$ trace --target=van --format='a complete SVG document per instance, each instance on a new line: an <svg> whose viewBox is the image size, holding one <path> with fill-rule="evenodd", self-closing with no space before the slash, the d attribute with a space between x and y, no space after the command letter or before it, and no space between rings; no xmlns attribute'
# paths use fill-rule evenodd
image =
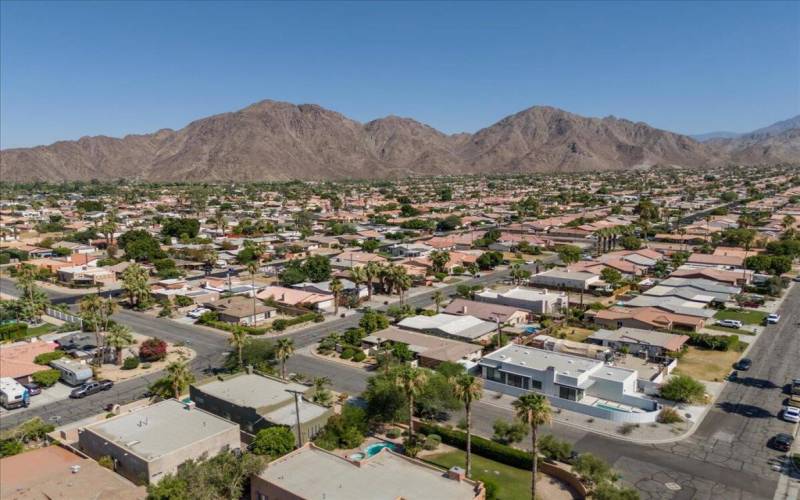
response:
<svg viewBox="0 0 800 500"><path fill-rule="evenodd" d="M12 378L10 377L0 378L0 405L7 409L12 409L29 406L30 401L30 393L24 386Z"/></svg>

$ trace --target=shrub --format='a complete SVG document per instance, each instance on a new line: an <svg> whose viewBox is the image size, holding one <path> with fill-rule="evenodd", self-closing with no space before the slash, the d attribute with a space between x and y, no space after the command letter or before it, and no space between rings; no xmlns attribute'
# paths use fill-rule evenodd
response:
<svg viewBox="0 0 800 500"><path fill-rule="evenodd" d="M705 386L700 382L687 375L677 375L670 378L668 382L661 387L661 396L666 399L681 402L691 403L696 402L700 402L703 398L705 394Z"/></svg>
<svg viewBox="0 0 800 500"><path fill-rule="evenodd" d="M530 469L532 456L529 452L509 446L497 443L481 437L473 435L471 444L473 452L477 455L503 463L510 466L525 469ZM460 431L430 424L424 424L420 426L419 431L424 434L435 434L440 435L443 443L456 447L462 450L466 448L466 434Z"/></svg>
<svg viewBox="0 0 800 500"><path fill-rule="evenodd" d="M276 426L260 430L257 434L252 446L252 451L259 455L266 455L273 459L277 458L286 454L294 449L296 439L290 428L283 426Z"/></svg>
<svg viewBox="0 0 800 500"><path fill-rule="evenodd" d="M355 353L353 349L348 347L348 348L343 349L343 350L340 356L342 360L343 359L347 360L353 358L353 357Z"/></svg>
<svg viewBox="0 0 800 500"><path fill-rule="evenodd" d="M146 340L142 343L139 349L139 356L142 361L151 362L163 360L166 356L167 352L167 345L165 341L154 337Z"/></svg>
<svg viewBox="0 0 800 500"><path fill-rule="evenodd" d="M386 436L391 439L395 439L399 438L402 434L401 430L397 428L391 428L386 432Z"/></svg>
<svg viewBox="0 0 800 500"><path fill-rule="evenodd" d="M49 365L50 362L61 358L66 354L64 351L57 350L51 352L39 354L34 359L34 363L40 365Z"/></svg>
<svg viewBox="0 0 800 500"><path fill-rule="evenodd" d="M50 369L33 373L31 377L34 382L39 385L43 387L50 387L54 385L59 379L61 375L60 371L55 369Z"/></svg>
<svg viewBox="0 0 800 500"><path fill-rule="evenodd" d="M519 421L509 422L499 419L494 422L493 427L494 435L493 433L492 440L502 444L509 444L520 441L528 434L529 430L527 425Z"/></svg>
<svg viewBox="0 0 800 500"><path fill-rule="evenodd" d="M114 470L114 462L113 458L107 455L105 455L100 457L97 461L99 465L110 470Z"/></svg>
<svg viewBox="0 0 800 500"><path fill-rule="evenodd" d="M551 460L555 460L564 462L568 460L572 452L572 446L569 442L559 439L552 435L544 435L539 440L538 447L542 455Z"/></svg>
<svg viewBox="0 0 800 500"><path fill-rule="evenodd" d="M438 448L441 444L442 440L440 436L435 434L429 434L426 438L422 447L426 450L434 450Z"/></svg>
<svg viewBox="0 0 800 500"><path fill-rule="evenodd" d="M627 435L632 433L635 429L639 427L639 424L631 423L625 423L619 427L618 432L623 435Z"/></svg>
<svg viewBox="0 0 800 500"><path fill-rule="evenodd" d="M276 319L278 320L274 320L272 324L272 328L276 331L282 331L286 329L288 325L288 320L284 319Z"/></svg>
<svg viewBox="0 0 800 500"><path fill-rule="evenodd" d="M581 479L590 484L600 484L606 481L612 481L617 478L610 466L603 460L589 453L583 453L574 461L573 470L580 475Z"/></svg>
<svg viewBox="0 0 800 500"><path fill-rule="evenodd" d="M179 295L175 296L175 304L179 307L186 307L190 306L195 302L189 297L187 297L183 295Z"/></svg>
<svg viewBox="0 0 800 500"><path fill-rule="evenodd" d="M13 323L1 326L0 327L0 340L16 340L25 337L27 333L28 327L27 323Z"/></svg>
<svg viewBox="0 0 800 500"><path fill-rule="evenodd" d="M136 368L139 366L140 362L138 358L133 356L132 356L125 358L122 365L122 369L125 370L131 370Z"/></svg>
<svg viewBox="0 0 800 500"><path fill-rule="evenodd" d="M19 454L23 452L24 448L23 444L19 441L15 439L11 438L0 441L0 457L5 457Z"/></svg>
<svg viewBox="0 0 800 500"><path fill-rule="evenodd" d="M682 418L677 410L673 408L669 407L664 407L658 415L657 420L659 423L668 424L684 422Z"/></svg>
<svg viewBox="0 0 800 500"><path fill-rule="evenodd" d="M361 362L365 360L366 359L366 355L363 351L359 350L353 355L352 360L356 362Z"/></svg>

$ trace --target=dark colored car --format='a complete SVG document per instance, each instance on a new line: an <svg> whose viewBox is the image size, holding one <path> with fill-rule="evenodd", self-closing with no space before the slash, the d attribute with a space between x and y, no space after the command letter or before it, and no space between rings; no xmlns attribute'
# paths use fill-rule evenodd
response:
<svg viewBox="0 0 800 500"><path fill-rule="evenodd" d="M781 433L776 435L771 439L770 446L775 449L781 451L790 451L794 438L789 434Z"/></svg>
<svg viewBox="0 0 800 500"><path fill-rule="evenodd" d="M746 371L750 369L752 365L752 360L748 358L744 358L740 360L739 360L736 366L738 370Z"/></svg>
<svg viewBox="0 0 800 500"><path fill-rule="evenodd" d="M28 391L30 396L33 396L41 394L42 390L40 386L37 384L33 383L29 383L27 384L23 384L23 385Z"/></svg>
<svg viewBox="0 0 800 500"><path fill-rule="evenodd" d="M70 398L82 398L102 391L109 390L113 386L113 382L106 380L102 380L100 381L95 381L84 383L82 386L75 389L70 393Z"/></svg>

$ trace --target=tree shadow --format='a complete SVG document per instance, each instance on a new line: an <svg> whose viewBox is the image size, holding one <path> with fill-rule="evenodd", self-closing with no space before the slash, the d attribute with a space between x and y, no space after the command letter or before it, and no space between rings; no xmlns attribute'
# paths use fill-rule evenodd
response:
<svg viewBox="0 0 800 500"><path fill-rule="evenodd" d="M727 413L736 414L751 418L770 418L775 416L768 411L760 407L746 404L739 404L727 402L722 402L717 404L718 408Z"/></svg>

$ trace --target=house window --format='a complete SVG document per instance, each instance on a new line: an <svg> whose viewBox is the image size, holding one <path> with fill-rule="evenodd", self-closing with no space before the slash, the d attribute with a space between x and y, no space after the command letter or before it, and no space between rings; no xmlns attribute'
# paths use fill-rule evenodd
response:
<svg viewBox="0 0 800 500"><path fill-rule="evenodd" d="M486 367L486 378L489 380L504 383L503 376L503 372L491 367Z"/></svg>
<svg viewBox="0 0 800 500"><path fill-rule="evenodd" d="M530 379L530 383L531 387L529 388L536 390L541 390L542 388L542 382L538 380L532 379Z"/></svg>
<svg viewBox="0 0 800 500"><path fill-rule="evenodd" d="M563 386L559 386L559 398L575 401L577 400L577 390L573 388Z"/></svg>
<svg viewBox="0 0 800 500"><path fill-rule="evenodd" d="M527 377L523 377L518 375L507 373L506 376L506 384L511 386L525 389L529 389L529 380Z"/></svg>

